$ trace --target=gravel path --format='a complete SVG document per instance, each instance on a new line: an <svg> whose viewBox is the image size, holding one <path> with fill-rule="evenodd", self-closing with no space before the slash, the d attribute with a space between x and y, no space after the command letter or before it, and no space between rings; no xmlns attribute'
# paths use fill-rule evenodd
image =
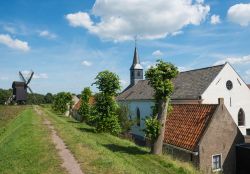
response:
<svg viewBox="0 0 250 174"><path fill-rule="evenodd" d="M44 121L44 124L48 126L48 127L51 131L51 135L53 142L54 143L56 148L58 151L58 153L62 160L63 161L62 166L64 168L68 171L69 174L83 174L83 172L81 171L79 163L76 160L73 155L66 146L62 139L58 136L56 131L50 121L43 117ZM43 112L38 106L35 106L35 109L38 115L43 116L44 113Z"/></svg>

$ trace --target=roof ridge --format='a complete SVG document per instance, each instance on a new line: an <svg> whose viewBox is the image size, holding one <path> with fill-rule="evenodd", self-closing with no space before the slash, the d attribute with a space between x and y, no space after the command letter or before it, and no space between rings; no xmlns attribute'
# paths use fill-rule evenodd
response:
<svg viewBox="0 0 250 174"><path fill-rule="evenodd" d="M225 63L223 64L212 66L205 67L196 69L189 70L180 72L181 73L183 73L193 71L203 70L206 69L213 68L221 66L225 66L227 64Z"/></svg>

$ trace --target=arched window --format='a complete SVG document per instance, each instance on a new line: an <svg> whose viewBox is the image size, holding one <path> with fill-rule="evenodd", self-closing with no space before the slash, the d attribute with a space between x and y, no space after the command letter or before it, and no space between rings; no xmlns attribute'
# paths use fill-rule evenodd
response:
<svg viewBox="0 0 250 174"><path fill-rule="evenodd" d="M140 126L140 119L141 121L140 114L140 110L137 106L136 115L137 113L137 126Z"/></svg>
<svg viewBox="0 0 250 174"><path fill-rule="evenodd" d="M244 126L245 124L245 114L242 108L241 107L238 113L238 126Z"/></svg>
<svg viewBox="0 0 250 174"><path fill-rule="evenodd" d="M140 76L140 71L138 71L137 74L137 76Z"/></svg>

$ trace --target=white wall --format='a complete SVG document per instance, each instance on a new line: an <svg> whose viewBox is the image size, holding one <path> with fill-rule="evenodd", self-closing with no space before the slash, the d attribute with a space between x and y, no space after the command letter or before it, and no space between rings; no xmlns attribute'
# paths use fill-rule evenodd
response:
<svg viewBox="0 0 250 174"><path fill-rule="evenodd" d="M202 103L205 104L217 104L218 102L218 98L224 98L225 105L232 116L234 121L238 126L238 113L240 108L244 109L245 115L245 126L239 126L240 129L243 135L246 135L246 128L250 128L250 90L239 76L229 64L226 64L225 66L207 89L202 95L202 99L203 99ZM226 81L231 80L233 84L233 88L229 91L226 87ZM230 97L231 99L231 106L230 103Z"/></svg>
<svg viewBox="0 0 250 174"><path fill-rule="evenodd" d="M148 100L140 101L133 100L133 101L120 102L118 103L126 104L128 107L130 111L130 113L129 113L132 119L135 120L135 125L131 127L133 128L131 130L133 134L135 134L144 137L145 133L144 134L143 129L145 129L145 122L144 120L146 117L151 115L152 111L151 107L154 106L154 102ZM141 118L140 122L140 126L138 126L136 125L137 113L137 106L140 110L140 114Z"/></svg>

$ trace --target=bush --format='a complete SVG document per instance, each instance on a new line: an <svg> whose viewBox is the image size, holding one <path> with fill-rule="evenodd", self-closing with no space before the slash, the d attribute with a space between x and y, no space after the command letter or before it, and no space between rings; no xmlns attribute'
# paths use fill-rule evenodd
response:
<svg viewBox="0 0 250 174"><path fill-rule="evenodd" d="M62 114L64 114L68 109L68 105L71 106L72 104L72 97L70 93L61 92L57 94L56 95L54 99L53 105L52 106L53 110Z"/></svg>
<svg viewBox="0 0 250 174"><path fill-rule="evenodd" d="M122 133L127 133L131 130L131 126L133 125L135 121L129 118L129 109L127 105L123 104L121 104L117 110L117 113L120 124L122 131Z"/></svg>
<svg viewBox="0 0 250 174"><path fill-rule="evenodd" d="M84 88L84 89L81 94L81 103L80 107L78 111L79 115L81 115L81 120L79 121L84 121L88 122L88 121L90 117L91 107L89 103L89 100L92 94L92 93L89 87L88 87Z"/></svg>

